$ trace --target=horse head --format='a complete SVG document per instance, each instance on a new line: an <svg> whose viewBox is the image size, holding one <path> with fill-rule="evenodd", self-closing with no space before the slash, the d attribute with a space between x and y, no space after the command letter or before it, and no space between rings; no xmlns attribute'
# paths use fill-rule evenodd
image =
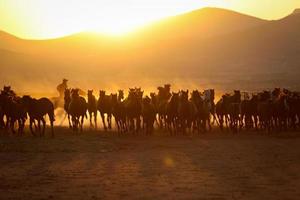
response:
<svg viewBox="0 0 300 200"><path fill-rule="evenodd" d="M180 98L180 99L184 101L188 101L189 90L183 91L185 90L181 90L180 95L181 93Z"/></svg>
<svg viewBox="0 0 300 200"><path fill-rule="evenodd" d="M114 95L112 92L111 97L112 104L113 103L117 103L118 101L118 96L115 92Z"/></svg>
<svg viewBox="0 0 300 200"><path fill-rule="evenodd" d="M166 92L166 93L170 93L171 89L171 84L166 84L165 83L164 88Z"/></svg>
<svg viewBox="0 0 300 200"><path fill-rule="evenodd" d="M77 89L72 89L71 92L71 97L74 98L80 97L79 96L79 89L75 88Z"/></svg>
<svg viewBox="0 0 300 200"><path fill-rule="evenodd" d="M32 105L33 98L32 97L28 95L24 95L21 99L22 104L28 109L30 105L31 103Z"/></svg>
<svg viewBox="0 0 300 200"><path fill-rule="evenodd" d="M92 97L93 95L93 90L88 90L88 97Z"/></svg>
<svg viewBox="0 0 300 200"><path fill-rule="evenodd" d="M122 90L118 90L118 99L120 100L124 99L124 91Z"/></svg>
<svg viewBox="0 0 300 200"><path fill-rule="evenodd" d="M100 98L104 98L106 95L106 91L102 90L99 91L99 96Z"/></svg>
<svg viewBox="0 0 300 200"><path fill-rule="evenodd" d="M143 103L146 104L150 104L151 102L151 98L147 96L143 98Z"/></svg>
<svg viewBox="0 0 300 200"><path fill-rule="evenodd" d="M10 92L11 90L11 86L4 86L3 89L4 92Z"/></svg>

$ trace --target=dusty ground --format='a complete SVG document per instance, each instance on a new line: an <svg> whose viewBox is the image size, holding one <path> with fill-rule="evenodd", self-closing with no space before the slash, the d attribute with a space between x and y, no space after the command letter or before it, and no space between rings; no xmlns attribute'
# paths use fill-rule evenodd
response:
<svg viewBox="0 0 300 200"><path fill-rule="evenodd" d="M270 136L251 133L239 135L212 133L195 137L171 137L160 134L151 137L141 136L127 136L119 137L99 132L86 132L77 136L65 129L56 129L57 134L56 138L34 138L29 135L23 138L10 136L0 136L0 199L299 199L300 193L300 133L288 133Z"/></svg>

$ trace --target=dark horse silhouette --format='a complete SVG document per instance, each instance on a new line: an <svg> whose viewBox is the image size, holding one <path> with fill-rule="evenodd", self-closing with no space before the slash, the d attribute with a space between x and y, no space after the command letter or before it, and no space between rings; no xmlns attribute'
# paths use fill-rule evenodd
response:
<svg viewBox="0 0 300 200"><path fill-rule="evenodd" d="M54 106L52 102L47 98L45 98L35 99L27 95L26 95L22 97L22 101L24 104L26 108L26 110L29 116L30 122L30 130L33 135L35 135L35 133L32 126L37 120L38 124L38 131L40 134L40 136L44 135L45 131L46 122L44 118L44 116L48 114L50 122L51 130L51 134L53 138L54 136L53 124L55 120L54 113ZM41 129L41 121L43 125L43 128L41 132Z"/></svg>
<svg viewBox="0 0 300 200"><path fill-rule="evenodd" d="M97 129L97 102L96 98L93 94L93 90L88 90L88 111L90 119L90 127L93 127L92 118L94 116L95 129Z"/></svg>
<svg viewBox="0 0 300 200"><path fill-rule="evenodd" d="M18 122L18 133L21 134L24 132L25 120L26 122L27 117L25 109L20 97L16 96L15 92L13 90L12 91L10 86L4 86L3 90L1 91L0 98L0 106L1 128L9 129L8 128L9 126L13 134L14 133L15 133L14 127L16 122ZM6 116L6 124L4 121L4 116Z"/></svg>
<svg viewBox="0 0 300 200"><path fill-rule="evenodd" d="M152 134L154 128L154 124L156 116L155 106L151 103L151 97L150 99L147 95L144 99L143 97L142 106L142 112L141 110L143 121L143 126L146 134L148 135Z"/></svg>
<svg viewBox="0 0 300 200"><path fill-rule="evenodd" d="M64 109L68 118L69 127L72 128L72 122L70 116L69 107L71 100L71 91L70 89L66 89L64 93Z"/></svg>
<svg viewBox="0 0 300 200"><path fill-rule="evenodd" d="M70 103L68 107L68 111L71 116L72 122L73 130L77 131L78 130L78 126L80 126L80 130L83 131L83 125L85 116L87 119L87 114L86 114L88 106L86 101L83 97L79 96L79 89L72 89L71 94L71 99Z"/></svg>
<svg viewBox="0 0 300 200"><path fill-rule="evenodd" d="M125 104L126 112L129 128L129 130L137 133L140 131L141 127L141 118L142 104L143 90L142 92L141 88L131 88L130 87L128 96L125 100Z"/></svg>
<svg viewBox="0 0 300 200"><path fill-rule="evenodd" d="M166 125L171 135L176 134L177 134L178 128L178 111L179 97L179 93L175 93L173 92L171 97L169 101L167 102L166 107Z"/></svg>
<svg viewBox="0 0 300 200"><path fill-rule="evenodd" d="M107 130L107 127L105 121L105 114L107 114L107 117L108 129L110 129L113 127L111 126L112 110L111 97L110 95L106 95L104 90L100 90L99 94L99 98L97 103L97 107L100 113L101 118L103 123L104 129Z"/></svg>
<svg viewBox="0 0 300 200"><path fill-rule="evenodd" d="M118 133L123 133L127 131L126 120L126 112L125 105L123 99L123 91L121 90L120 89L119 94L120 95L114 94L111 95L112 111L113 116L114 116L117 127Z"/></svg>

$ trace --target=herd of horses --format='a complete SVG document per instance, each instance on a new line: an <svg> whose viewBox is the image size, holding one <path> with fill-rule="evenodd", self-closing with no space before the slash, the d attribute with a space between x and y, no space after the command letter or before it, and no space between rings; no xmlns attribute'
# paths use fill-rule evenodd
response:
<svg viewBox="0 0 300 200"><path fill-rule="evenodd" d="M112 121L114 118L116 127L118 134L133 133L144 133L148 135L152 134L155 126L168 131L172 135L194 133L203 133L211 130L213 124L218 125L221 130L228 130L236 133L242 130L253 130L270 133L276 131L285 131L289 129L297 129L300 125L300 93L290 91L286 89L275 88L273 91L264 91L251 95L235 90L233 94L224 94L215 104L215 91L212 89L202 91L196 90L190 92L187 90L181 90L177 92L172 92L170 83L157 88L158 92L154 92L149 95L144 95L144 91L140 88L130 88L126 98L122 89L116 93L108 94L104 91L100 90L98 99L93 93L93 90L88 90L87 98L80 96L80 89L66 89L64 93L63 106L71 129L75 131L83 131L84 119L89 118L91 128L97 129L97 116L99 111L101 117L104 129L112 129ZM16 134L16 127L19 134L23 135L26 120L29 118L29 126L30 130L33 135L40 134L41 136L45 134L46 123L45 115L49 116L52 137L54 135L53 126L55 119L54 112L56 108L51 100L47 98L36 99L29 96L18 96L9 86L5 86L0 94L0 128Z"/></svg>

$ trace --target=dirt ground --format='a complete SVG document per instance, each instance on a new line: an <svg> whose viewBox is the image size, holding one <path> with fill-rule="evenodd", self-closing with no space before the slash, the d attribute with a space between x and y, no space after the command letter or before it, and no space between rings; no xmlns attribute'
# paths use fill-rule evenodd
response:
<svg viewBox="0 0 300 200"><path fill-rule="evenodd" d="M44 138L34 138L28 134L24 137L0 135L0 199L281 199L299 199L300 195L300 133L283 133L271 135L263 135L255 133L244 133L240 135L214 132L198 136L181 136L171 137L163 133L157 133L153 136L117 136L112 133L108 133L89 131L76 135L65 128L56 128L56 137L52 140L49 135Z"/></svg>

